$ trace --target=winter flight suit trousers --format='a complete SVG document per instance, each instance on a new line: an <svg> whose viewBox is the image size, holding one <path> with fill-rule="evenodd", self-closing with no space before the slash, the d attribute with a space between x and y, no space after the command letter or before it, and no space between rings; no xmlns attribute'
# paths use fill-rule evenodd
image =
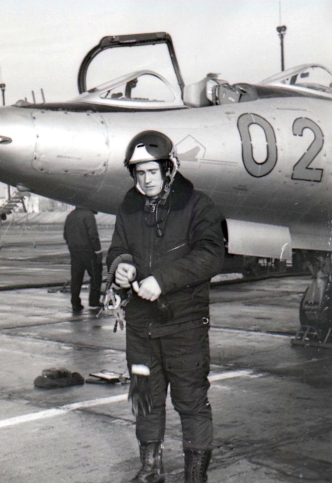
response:
<svg viewBox="0 0 332 483"><path fill-rule="evenodd" d="M209 366L209 346L208 327L207 325L159 338L145 338L141 337L127 326L126 334L127 340L127 359L129 372L132 364L146 364L150 369L149 381L153 405L152 412L145 416L140 411L136 420L136 436L139 441L159 441L164 440L165 426L165 405L168 387L170 385L170 393L173 406L180 416L183 436L183 449L212 450L213 431L211 407L208 400L207 393L210 385L208 380Z"/></svg>

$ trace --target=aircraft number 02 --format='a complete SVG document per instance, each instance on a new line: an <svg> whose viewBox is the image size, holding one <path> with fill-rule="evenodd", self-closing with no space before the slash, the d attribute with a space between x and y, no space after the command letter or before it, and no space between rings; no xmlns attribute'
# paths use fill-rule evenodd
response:
<svg viewBox="0 0 332 483"><path fill-rule="evenodd" d="M248 173L254 177L262 177L267 175L273 170L276 165L278 157L278 153L275 133L271 124L264 118L256 114L247 113L240 116L238 120L238 129L240 134L242 145L242 157L244 165ZM321 182L323 174L323 169L309 167L319 153L322 149L324 144L324 136L320 127L313 121L307 118L298 118L294 121L292 131L294 136L302 136L305 128L310 129L315 137L307 150L295 164L293 167L292 179L299 180ZM254 157L253 146L249 128L254 124L260 126L264 132L266 140L266 159L262 162L257 162Z"/></svg>

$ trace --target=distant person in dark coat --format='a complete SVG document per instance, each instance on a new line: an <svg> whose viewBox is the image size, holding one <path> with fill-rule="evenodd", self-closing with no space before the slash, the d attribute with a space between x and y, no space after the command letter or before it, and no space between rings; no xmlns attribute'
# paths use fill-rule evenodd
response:
<svg viewBox="0 0 332 483"><path fill-rule="evenodd" d="M71 301L73 312L81 312L84 308L81 302L80 293L83 282L85 271L87 271L90 277L90 284L89 305L91 309L100 308L100 292L102 280L102 253L98 230L94 214L92 210L78 206L67 216L64 227L64 238L69 248L71 259Z"/></svg>

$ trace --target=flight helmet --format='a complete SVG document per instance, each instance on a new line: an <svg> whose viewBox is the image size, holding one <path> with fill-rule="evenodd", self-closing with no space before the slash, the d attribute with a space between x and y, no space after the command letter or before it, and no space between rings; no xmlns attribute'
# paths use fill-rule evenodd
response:
<svg viewBox="0 0 332 483"><path fill-rule="evenodd" d="M138 163L147 162L159 162L161 167L163 177L167 180L168 187L171 184L179 167L179 163L172 141L164 134L157 131L149 130L137 134L132 140L128 146L124 163L133 178L135 178L135 167Z"/></svg>

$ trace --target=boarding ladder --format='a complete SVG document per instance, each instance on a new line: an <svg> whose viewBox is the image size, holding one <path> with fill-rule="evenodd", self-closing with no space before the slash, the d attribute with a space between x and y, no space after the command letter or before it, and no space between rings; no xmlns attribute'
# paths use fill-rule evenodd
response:
<svg viewBox="0 0 332 483"><path fill-rule="evenodd" d="M21 204L24 212L27 213L25 202L25 198L30 195L28 191L23 191L15 190L10 196L0 207L0 228L2 223L2 222L6 220L8 215L12 214L15 209ZM2 234L0 233L0 249L2 248L2 244L5 237L13 221L13 217L12 217L4 233Z"/></svg>
<svg viewBox="0 0 332 483"><path fill-rule="evenodd" d="M6 220L7 216L7 215L11 214L13 210L21 204L23 208L23 210L26 214L27 211L24 200L27 195L27 192L16 190L11 194L11 195L4 203L4 204L0 206L0 216L2 220Z"/></svg>

